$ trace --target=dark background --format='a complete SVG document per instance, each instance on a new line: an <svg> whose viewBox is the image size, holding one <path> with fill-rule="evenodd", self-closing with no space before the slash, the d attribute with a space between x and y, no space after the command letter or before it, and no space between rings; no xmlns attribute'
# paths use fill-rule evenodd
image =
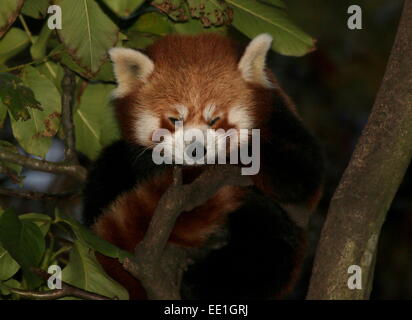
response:
<svg viewBox="0 0 412 320"><path fill-rule="evenodd" d="M345 1L308 0L304 1L292 0L285 0L293 20L316 39L318 50L300 58L284 57L272 52L270 59L270 64L286 90L294 100L304 120L317 137L323 147L327 160L327 176L325 193L318 211L311 219L310 230L310 250L300 284L289 298L300 299L305 298L315 248L331 197L348 162L373 105L375 97L379 87L394 38L401 11L401 0ZM412 171L409 170L388 214L379 243L372 299L412 299L412 204ZM31 171L25 171L25 187L32 190L57 192L69 189L69 181L51 174ZM0 198L0 204L5 207L12 205L19 212L32 212L47 213L56 205L50 201L33 201L18 199ZM349 30L347 26L347 8L353 4L359 4L363 10L363 30ZM46 159L58 162L63 157L61 144L57 139ZM81 202L79 198L68 203L59 203L59 207L68 212L79 212ZM0 133L0 139L8 139L6 131Z"/></svg>

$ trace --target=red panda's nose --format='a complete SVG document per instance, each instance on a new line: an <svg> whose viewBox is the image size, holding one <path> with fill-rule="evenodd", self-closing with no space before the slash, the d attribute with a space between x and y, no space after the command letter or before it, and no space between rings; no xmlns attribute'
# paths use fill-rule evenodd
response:
<svg viewBox="0 0 412 320"><path fill-rule="evenodd" d="M203 143L194 141L196 142L191 143L188 147L185 148L185 152L187 156L191 159L195 161L197 161L205 157L207 152L207 150Z"/></svg>

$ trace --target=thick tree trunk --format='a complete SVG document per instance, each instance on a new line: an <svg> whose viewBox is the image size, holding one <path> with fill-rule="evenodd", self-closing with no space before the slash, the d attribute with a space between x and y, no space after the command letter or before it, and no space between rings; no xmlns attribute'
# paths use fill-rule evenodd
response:
<svg viewBox="0 0 412 320"><path fill-rule="evenodd" d="M372 285L377 244L384 219L412 157L412 0L405 0L401 19L395 41L381 87L378 93L371 115L358 143L351 160L332 199L326 221L322 231L317 251L307 299L368 299ZM352 265L359 265L362 271L362 289L349 289L348 280L350 276L347 269Z"/></svg>

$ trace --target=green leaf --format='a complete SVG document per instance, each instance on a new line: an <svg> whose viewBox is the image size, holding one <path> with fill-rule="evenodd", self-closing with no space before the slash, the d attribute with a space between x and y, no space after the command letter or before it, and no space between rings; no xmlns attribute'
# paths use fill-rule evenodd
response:
<svg viewBox="0 0 412 320"><path fill-rule="evenodd" d="M166 14L173 20L176 21L186 21L189 19L190 15L188 11L188 9L184 0L153 0L150 4Z"/></svg>
<svg viewBox="0 0 412 320"><path fill-rule="evenodd" d="M60 6L63 12L62 19L63 28L57 32L62 42L65 46L68 52L77 63L88 71L92 75L96 74L102 65L108 58L107 52L117 41L119 31L117 27L102 11L95 1L91 0L55 0L54 3Z"/></svg>
<svg viewBox="0 0 412 320"><path fill-rule="evenodd" d="M41 110L40 103L35 99L34 94L31 89L23 85L21 79L12 74L8 73L0 73L0 97L2 104L0 107L6 106L9 111L14 119L17 120L21 119L26 120L30 119L29 108L33 108Z"/></svg>
<svg viewBox="0 0 412 320"><path fill-rule="evenodd" d="M24 121L17 121L13 119L11 122L14 136L22 147L24 149L31 154L44 158L51 145L51 138L55 136L60 126L61 106L61 98L58 90L50 80L33 67L26 67L23 72L22 78L24 83L32 89L36 97L40 102L43 110L37 110L29 109L31 119Z"/></svg>
<svg viewBox="0 0 412 320"><path fill-rule="evenodd" d="M7 60L19 53L29 46L30 40L26 33L22 30L18 28L11 28L7 33L0 41L0 64L4 64Z"/></svg>
<svg viewBox="0 0 412 320"><path fill-rule="evenodd" d="M17 17L23 5L24 1L25 0L3 0L1 1L0 12L0 38L2 37L13 23Z"/></svg>
<svg viewBox="0 0 412 320"><path fill-rule="evenodd" d="M13 259L7 250L3 248L0 243L0 281L9 279L20 269L20 265ZM32 213L28 214L21 215L18 217L22 223L24 221L29 221L33 223L39 227L42 233L43 237L47 234L51 223L51 218L47 215Z"/></svg>
<svg viewBox="0 0 412 320"><path fill-rule="evenodd" d="M45 250L45 240L39 227L31 221L25 220L21 221L18 217L12 210L8 209L2 215L0 219L0 240L4 249L6 249L13 259L23 268L23 272L26 279L31 287L34 287L40 283L39 278L30 271L30 267L34 267L38 266Z"/></svg>
<svg viewBox="0 0 412 320"><path fill-rule="evenodd" d="M64 65L71 69L73 71L85 77L90 79L94 77L95 76L89 73L86 69L79 66L67 52L64 52L60 54L60 62Z"/></svg>
<svg viewBox="0 0 412 320"><path fill-rule="evenodd" d="M7 114L7 109L6 107L2 102L0 98L0 129L2 129L4 125L4 122L6 118Z"/></svg>
<svg viewBox="0 0 412 320"><path fill-rule="evenodd" d="M174 32L181 34L192 34L194 35L203 32L207 31L208 32L214 32L218 33L225 34L227 30L224 26L222 27L217 27L213 26L206 28L204 26L199 19L190 19L189 21L185 22L178 22L174 23Z"/></svg>
<svg viewBox="0 0 412 320"><path fill-rule="evenodd" d="M0 283L0 293L3 295L8 295L12 294L11 291L6 288L7 287L2 286L3 284L10 288L19 289L21 289L21 283L14 279L10 279L4 282Z"/></svg>
<svg viewBox="0 0 412 320"><path fill-rule="evenodd" d="M23 267L37 266L40 262L45 248L45 241L42 233L39 227L29 220L20 220L16 214L12 210L8 209L3 214L0 219L0 240L3 246L18 263Z"/></svg>
<svg viewBox="0 0 412 320"><path fill-rule="evenodd" d="M250 38L252 38L261 33L266 32L272 34L273 40L272 49L284 55L295 56L301 56L315 49L314 40L293 23L290 20L284 10L255 1L243 0L226 0L226 2L232 6L234 10L233 26ZM217 0L209 0L214 3Z"/></svg>
<svg viewBox="0 0 412 320"><path fill-rule="evenodd" d="M20 266L0 244L0 280L6 280L12 277L20 268ZM51 218L47 215L36 213L28 213L19 216L20 221L24 223L24 221L29 221L33 223L38 226L44 238L49 230L51 222Z"/></svg>
<svg viewBox="0 0 412 320"><path fill-rule="evenodd" d="M86 78L90 79L94 78L94 75L90 74L87 70L79 66L67 52L63 44L58 44L60 45L56 45L54 49L48 55L52 56L63 65L67 67L76 73L77 73Z"/></svg>
<svg viewBox="0 0 412 320"><path fill-rule="evenodd" d="M51 61L47 61L47 62L37 65L36 68L41 74L45 75L48 79L52 81L57 89L62 94L61 84L64 74L64 70L62 66L61 65Z"/></svg>
<svg viewBox="0 0 412 320"><path fill-rule="evenodd" d="M92 159L96 158L102 148L119 138L119 133L112 109L109 103L109 96L115 85L95 84L89 84L84 91L80 99L80 103L74 114L74 119L76 138L76 148Z"/></svg>
<svg viewBox="0 0 412 320"><path fill-rule="evenodd" d="M217 26L227 25L231 23L233 15L233 11L224 1L218 0L211 1L209 0L187 0L188 10L192 17L199 19L204 27Z"/></svg>
<svg viewBox="0 0 412 320"><path fill-rule="evenodd" d="M73 71L79 74L85 78L89 79L105 81L114 81L114 78L110 61L106 61L102 66L96 75L94 75L87 71L86 69L79 66L67 52L60 52L59 55L59 59L61 63Z"/></svg>
<svg viewBox="0 0 412 320"><path fill-rule="evenodd" d="M146 0L103 0L104 3L114 12L119 16L120 16L124 18L128 16L141 6L145 1Z"/></svg>
<svg viewBox="0 0 412 320"><path fill-rule="evenodd" d="M127 41L124 46L125 47L135 49L144 49L154 43L158 38L159 37L151 34L135 33L131 38L130 36L130 41Z"/></svg>
<svg viewBox="0 0 412 320"><path fill-rule="evenodd" d="M135 23L130 27L126 30L127 40L123 46L135 49L142 49L153 43L156 40L161 37L173 32L174 30L174 24L168 19L166 15L155 12L149 12L151 13L146 13L139 17Z"/></svg>
<svg viewBox="0 0 412 320"><path fill-rule="evenodd" d="M141 33L134 31L128 33L128 40L125 42L124 47L135 49L143 49L155 42L159 37L159 36L152 34L145 33Z"/></svg>
<svg viewBox="0 0 412 320"><path fill-rule="evenodd" d="M15 261L7 251L0 245L0 281L3 281L8 279L12 277L20 268L19 264Z"/></svg>
<svg viewBox="0 0 412 320"><path fill-rule="evenodd" d="M65 51L64 46L60 44L53 49L49 54L54 56L59 62L69 68L76 73L80 74L82 77L90 79L108 82L115 82L115 80L112 69L113 68L111 63L109 60L105 61L96 75L91 74L84 68L78 65L69 54ZM127 36L119 32L119 39L115 46L122 46L123 43Z"/></svg>
<svg viewBox="0 0 412 320"><path fill-rule="evenodd" d="M258 0L258 1L266 4L269 5L277 7L284 9L286 9L286 5L282 2L284 1L278 0Z"/></svg>
<svg viewBox="0 0 412 320"><path fill-rule="evenodd" d="M5 296L11 295L12 294L16 296L17 297L11 300L18 300L21 298L16 294L14 294L7 288L20 289L22 288L20 281L19 283L16 279L10 279L4 282L0 282L0 293ZM1 296L0 299L1 301Z"/></svg>
<svg viewBox="0 0 412 320"><path fill-rule="evenodd" d="M118 259L122 262L125 257L130 257L134 256L130 253L121 249L101 238L78 222L74 219L56 210L55 221L57 223L61 222L70 226L76 237L81 243L89 248L99 252L104 255L109 257Z"/></svg>
<svg viewBox="0 0 412 320"><path fill-rule="evenodd" d="M111 82L115 82L115 78L113 72L113 67L112 63L108 60L102 66L99 71L94 78L94 79L98 81ZM122 46L124 41L124 40L128 39L126 35L122 33L119 33L119 37L118 41L115 46L118 47L118 46Z"/></svg>
<svg viewBox="0 0 412 320"><path fill-rule="evenodd" d="M176 33L183 34L192 34L194 35L199 33L204 32L204 28L200 21L193 19L188 20L190 21L184 22L178 22L174 24L174 28Z"/></svg>
<svg viewBox="0 0 412 320"><path fill-rule="evenodd" d="M47 23L44 23L44 24L39 35L36 39L33 45L31 46L30 51L33 60L39 60L43 59L46 55L47 42L53 31L53 30L48 27Z"/></svg>
<svg viewBox="0 0 412 320"><path fill-rule="evenodd" d="M49 5L49 0L25 0L24 5L22 9L22 13L36 19L42 19L46 17L47 13L47 9Z"/></svg>
<svg viewBox="0 0 412 320"><path fill-rule="evenodd" d="M116 297L122 300L128 300L128 293L121 285L112 279L106 274L101 266L96 259L93 252L80 241L75 241L74 246L71 252L69 262L62 272L62 281L83 289L89 291L109 297Z"/></svg>
<svg viewBox="0 0 412 320"><path fill-rule="evenodd" d="M18 184L22 183L23 177L21 176L22 166L14 163L0 160L0 172L1 172L9 177L13 183ZM6 151L10 153L18 153L18 150L16 146L7 141L0 140L0 149Z"/></svg>
<svg viewBox="0 0 412 320"><path fill-rule="evenodd" d="M33 213L29 213L21 215L19 217L21 221L30 221L39 227L44 237L45 236L46 236L51 224L51 217L47 215L43 214Z"/></svg>
<svg viewBox="0 0 412 320"><path fill-rule="evenodd" d="M113 72L113 67L111 62L108 61L104 63L98 73L96 74L95 79L99 81L111 82L115 82L115 78Z"/></svg>
<svg viewBox="0 0 412 320"><path fill-rule="evenodd" d="M129 37L129 32L133 32L146 33L153 34L159 36L164 36L172 32L172 24L165 15L154 12L149 12L151 13L146 13L140 16L137 20L131 27L127 29L127 34Z"/></svg>

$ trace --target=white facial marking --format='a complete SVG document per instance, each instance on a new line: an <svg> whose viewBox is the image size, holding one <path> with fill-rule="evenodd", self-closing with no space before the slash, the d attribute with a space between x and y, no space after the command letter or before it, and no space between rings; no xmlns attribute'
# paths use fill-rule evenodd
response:
<svg viewBox="0 0 412 320"><path fill-rule="evenodd" d="M216 105L213 103L211 103L206 106L203 112L203 117L206 122L213 120L213 115L216 109Z"/></svg>
<svg viewBox="0 0 412 320"><path fill-rule="evenodd" d="M176 109L179 114L179 119L182 120L186 120L188 113L188 109L185 105L181 104L179 104L175 106Z"/></svg>
<svg viewBox="0 0 412 320"><path fill-rule="evenodd" d="M158 129L160 126L160 120L158 116L149 111L143 109L138 112L138 119L135 124L135 128L136 136L137 140L142 144L147 146L152 145L151 137L154 130Z"/></svg>
<svg viewBox="0 0 412 320"><path fill-rule="evenodd" d="M253 127L253 120L249 110L247 107L240 105L239 106L233 107L230 110L228 115L228 119L229 123L235 125L240 129L252 129Z"/></svg>

